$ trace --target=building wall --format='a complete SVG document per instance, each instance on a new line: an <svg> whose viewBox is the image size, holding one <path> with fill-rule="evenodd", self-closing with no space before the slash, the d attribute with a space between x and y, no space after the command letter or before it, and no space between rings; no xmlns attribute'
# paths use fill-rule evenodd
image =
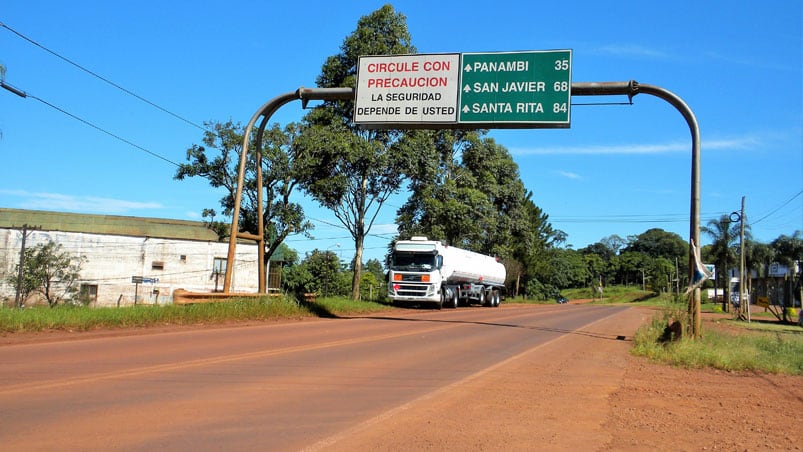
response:
<svg viewBox="0 0 803 452"><path fill-rule="evenodd" d="M80 284L97 287L97 306L131 305L135 303L160 304L171 303L173 291L179 288L195 292L212 292L223 288L224 274L216 275L214 271L215 258L227 258L228 242L170 239L70 232L33 230L29 232L26 242L26 249L51 240L62 245L62 250L76 256L83 256L85 260L82 266ZM16 288L8 284L8 277L16 272L23 234L17 229L0 229L0 298L7 303L15 300ZM232 292L254 293L258 291L257 249L255 244L237 244ZM132 277L149 278L155 282L138 284L132 283Z"/></svg>

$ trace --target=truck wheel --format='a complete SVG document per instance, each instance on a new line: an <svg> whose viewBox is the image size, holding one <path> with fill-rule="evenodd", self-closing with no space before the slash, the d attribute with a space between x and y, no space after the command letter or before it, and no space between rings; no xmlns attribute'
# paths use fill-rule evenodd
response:
<svg viewBox="0 0 803 452"><path fill-rule="evenodd" d="M480 289L479 294L479 298L478 300L480 305L485 306L487 306L488 305L486 301L486 294L484 289Z"/></svg>
<svg viewBox="0 0 803 452"><path fill-rule="evenodd" d="M494 290L492 293L492 306L495 307L499 307L500 303L500 294L498 290Z"/></svg>
<svg viewBox="0 0 803 452"><path fill-rule="evenodd" d="M447 292L451 294L449 298L449 307L455 309L457 308L459 304L459 300L457 292L453 290Z"/></svg>

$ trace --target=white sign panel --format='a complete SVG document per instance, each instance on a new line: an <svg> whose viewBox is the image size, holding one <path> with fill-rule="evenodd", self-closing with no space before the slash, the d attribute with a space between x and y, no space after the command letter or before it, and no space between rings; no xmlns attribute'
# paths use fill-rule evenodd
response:
<svg viewBox="0 0 803 452"><path fill-rule="evenodd" d="M416 54L412 55L378 56L361 56L359 61L354 118L355 123L369 125L373 123L453 123L457 121L457 108L460 68L460 54Z"/></svg>

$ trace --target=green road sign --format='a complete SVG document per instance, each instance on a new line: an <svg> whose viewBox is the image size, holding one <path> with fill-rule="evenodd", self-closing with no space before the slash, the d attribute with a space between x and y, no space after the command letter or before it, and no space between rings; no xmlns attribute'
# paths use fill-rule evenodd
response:
<svg viewBox="0 0 803 452"><path fill-rule="evenodd" d="M495 128L566 128L570 126L571 70L571 50L483 53L463 53L461 61L460 98L458 104L458 123L480 127Z"/></svg>

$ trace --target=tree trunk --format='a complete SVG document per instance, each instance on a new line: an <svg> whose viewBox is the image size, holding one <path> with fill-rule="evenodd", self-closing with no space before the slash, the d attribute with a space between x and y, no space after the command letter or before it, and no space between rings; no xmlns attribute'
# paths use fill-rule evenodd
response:
<svg viewBox="0 0 803 452"><path fill-rule="evenodd" d="M360 232L355 239L355 246L356 250L353 265L352 295L351 296L352 300L357 301L360 299L360 286L362 265L362 261L364 242L364 236L362 232Z"/></svg>

